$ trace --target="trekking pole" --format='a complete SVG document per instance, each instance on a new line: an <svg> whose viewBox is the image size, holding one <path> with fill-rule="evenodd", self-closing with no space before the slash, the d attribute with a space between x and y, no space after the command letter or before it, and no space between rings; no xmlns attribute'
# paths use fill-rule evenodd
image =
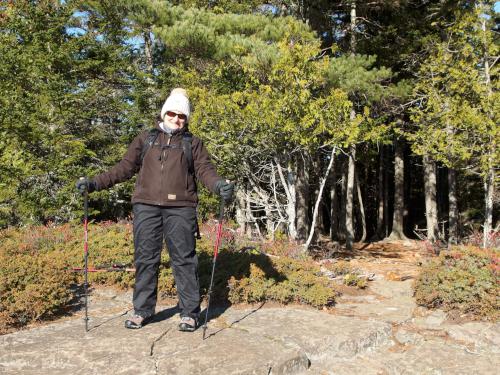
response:
<svg viewBox="0 0 500 375"><path fill-rule="evenodd" d="M84 192L84 289L85 311L85 329L88 333L88 319L89 321L88 314L88 279L88 189L86 188Z"/></svg>
<svg viewBox="0 0 500 375"><path fill-rule="evenodd" d="M203 327L203 340L205 340L205 336L207 327L209 308L212 290L216 261L222 235L222 224L224 213L224 199L221 198L219 218L216 234L216 239L214 249L214 254L212 266L212 270L210 284L207 299L207 304L205 317L205 321Z"/></svg>

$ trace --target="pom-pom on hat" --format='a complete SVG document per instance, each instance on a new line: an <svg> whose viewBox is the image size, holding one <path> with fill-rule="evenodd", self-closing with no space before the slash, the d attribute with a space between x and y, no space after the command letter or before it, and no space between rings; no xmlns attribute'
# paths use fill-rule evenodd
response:
<svg viewBox="0 0 500 375"><path fill-rule="evenodd" d="M172 111L177 113L181 113L187 116L186 121L187 122L189 121L190 113L190 104L186 90L181 88L176 88L172 90L169 96L166 100L161 110L161 118L163 119L167 111Z"/></svg>

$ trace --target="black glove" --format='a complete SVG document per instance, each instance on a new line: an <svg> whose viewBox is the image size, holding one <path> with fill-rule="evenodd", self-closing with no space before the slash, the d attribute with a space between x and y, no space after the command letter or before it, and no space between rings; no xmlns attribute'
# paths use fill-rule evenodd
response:
<svg viewBox="0 0 500 375"><path fill-rule="evenodd" d="M76 183L76 189L83 195L86 189L88 193L90 193L96 190L96 183L93 181L83 177L81 177Z"/></svg>
<svg viewBox="0 0 500 375"><path fill-rule="evenodd" d="M215 185L215 189L216 193L220 195L225 202L231 202L233 198L234 188L234 183L232 182L228 182L225 180L218 180Z"/></svg>

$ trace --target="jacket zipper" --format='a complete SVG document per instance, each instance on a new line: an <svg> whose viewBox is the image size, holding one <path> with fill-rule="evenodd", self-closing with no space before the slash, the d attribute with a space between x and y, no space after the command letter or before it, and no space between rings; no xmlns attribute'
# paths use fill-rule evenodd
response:
<svg viewBox="0 0 500 375"><path fill-rule="evenodd" d="M164 162L166 159L166 148L165 150L162 146L162 150L160 155L161 167L161 171L163 171L164 163ZM167 142L167 144L165 145L169 146L171 141L171 135L168 135Z"/></svg>

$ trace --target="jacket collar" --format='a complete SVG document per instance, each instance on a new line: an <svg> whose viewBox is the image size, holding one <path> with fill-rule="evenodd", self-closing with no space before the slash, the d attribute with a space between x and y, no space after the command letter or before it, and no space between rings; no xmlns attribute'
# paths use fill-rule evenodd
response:
<svg viewBox="0 0 500 375"><path fill-rule="evenodd" d="M157 121L156 124L156 128L163 132L163 133L170 134L173 136L176 135L181 135L187 132L188 132L188 124L184 124L186 125L182 128L173 130L164 125L165 124L161 121Z"/></svg>

